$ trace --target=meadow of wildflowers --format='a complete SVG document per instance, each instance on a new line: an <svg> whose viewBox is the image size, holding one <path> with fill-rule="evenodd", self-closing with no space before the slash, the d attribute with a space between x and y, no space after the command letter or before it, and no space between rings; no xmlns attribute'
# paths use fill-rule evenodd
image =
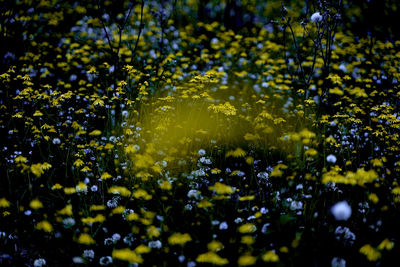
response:
<svg viewBox="0 0 400 267"><path fill-rule="evenodd" d="M98 0L94 1L20 0L0 3L0 152L0 266L212 266L397 266L400 249L400 156L400 34L391 22L400 5L395 1L281 1L238 0L120 1Z"/></svg>

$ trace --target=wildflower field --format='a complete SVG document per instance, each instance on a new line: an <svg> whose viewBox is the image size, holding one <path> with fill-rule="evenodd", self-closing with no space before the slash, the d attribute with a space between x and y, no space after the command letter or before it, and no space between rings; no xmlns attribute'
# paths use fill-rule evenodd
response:
<svg viewBox="0 0 400 267"><path fill-rule="evenodd" d="M400 89L400 31L394 24L400 5L397 1L359 1L163 0L109 1L14 0L0 2L0 266L213 266L398 266L400 247Z"/></svg>

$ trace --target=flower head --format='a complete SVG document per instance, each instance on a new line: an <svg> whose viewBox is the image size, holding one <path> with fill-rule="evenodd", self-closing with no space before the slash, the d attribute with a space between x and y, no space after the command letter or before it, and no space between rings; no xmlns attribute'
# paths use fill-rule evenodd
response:
<svg viewBox="0 0 400 267"><path fill-rule="evenodd" d="M336 220L347 220L351 216L352 210L347 201L343 201L336 203L331 209L331 211Z"/></svg>
<svg viewBox="0 0 400 267"><path fill-rule="evenodd" d="M312 14L311 19L312 22L321 22L323 18L321 14L318 12L314 12L316 13Z"/></svg>

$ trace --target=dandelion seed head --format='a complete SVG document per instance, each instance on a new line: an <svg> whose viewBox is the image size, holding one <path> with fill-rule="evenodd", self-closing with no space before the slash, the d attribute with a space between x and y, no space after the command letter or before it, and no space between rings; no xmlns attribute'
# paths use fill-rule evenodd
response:
<svg viewBox="0 0 400 267"><path fill-rule="evenodd" d="M336 163L337 159L335 155L331 154L326 157L327 162L332 163L332 164Z"/></svg>
<svg viewBox="0 0 400 267"><path fill-rule="evenodd" d="M331 209L331 213L332 213L336 220L345 220L349 219L352 213L352 210L347 201L343 201L336 203Z"/></svg>
<svg viewBox="0 0 400 267"><path fill-rule="evenodd" d="M316 13L312 14L310 20L311 18L311 21L316 23L317 22L321 22L323 19L322 14L321 16L320 12L314 12Z"/></svg>

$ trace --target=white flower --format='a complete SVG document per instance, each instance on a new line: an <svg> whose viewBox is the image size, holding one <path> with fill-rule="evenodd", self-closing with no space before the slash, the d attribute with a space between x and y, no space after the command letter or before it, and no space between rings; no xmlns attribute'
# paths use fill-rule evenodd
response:
<svg viewBox="0 0 400 267"><path fill-rule="evenodd" d="M94 251L92 250L84 250L83 255L83 257L93 259L94 257Z"/></svg>
<svg viewBox="0 0 400 267"><path fill-rule="evenodd" d="M238 224L242 222L243 220L243 219L239 217L235 219L234 222Z"/></svg>
<svg viewBox="0 0 400 267"><path fill-rule="evenodd" d="M257 177L261 179L266 179L264 180L268 179L269 176L267 172L261 172L257 174Z"/></svg>
<svg viewBox="0 0 400 267"><path fill-rule="evenodd" d="M204 156L206 153L207 152L203 149L200 149L198 152L198 153L200 156Z"/></svg>
<svg viewBox="0 0 400 267"><path fill-rule="evenodd" d="M300 201L293 201L292 203L291 201L290 208L292 211L297 210L301 210L303 207L303 203Z"/></svg>
<svg viewBox="0 0 400 267"><path fill-rule="evenodd" d="M337 159L335 155L331 154L326 157L327 162L335 164L333 163L336 163Z"/></svg>
<svg viewBox="0 0 400 267"><path fill-rule="evenodd" d="M34 262L34 267L41 267L46 265L46 260L42 258L38 258L40 259L36 259Z"/></svg>
<svg viewBox="0 0 400 267"><path fill-rule="evenodd" d="M158 240L154 241L150 241L148 244L148 247L152 248L156 248L158 249L162 247L162 243Z"/></svg>
<svg viewBox="0 0 400 267"><path fill-rule="evenodd" d="M61 140L58 138L54 138L52 142L53 142L53 144L57 145L61 143Z"/></svg>
<svg viewBox="0 0 400 267"><path fill-rule="evenodd" d="M100 265L105 266L111 264L113 261L111 256L104 256L100 258L99 261Z"/></svg>
<svg viewBox="0 0 400 267"><path fill-rule="evenodd" d="M331 211L336 220L347 220L351 216L352 210L347 201L343 201L336 203L331 209Z"/></svg>
<svg viewBox="0 0 400 267"><path fill-rule="evenodd" d="M112 235L113 242L114 240L115 242L120 240L121 238L120 234L116 233Z"/></svg>
<svg viewBox="0 0 400 267"><path fill-rule="evenodd" d="M182 262L180 263L184 262L185 258L185 256L181 255L178 257L179 262Z"/></svg>
<svg viewBox="0 0 400 267"><path fill-rule="evenodd" d="M267 223L263 225L261 231L263 234L266 234L268 229L268 227L270 224L271 223Z"/></svg>
<svg viewBox="0 0 400 267"><path fill-rule="evenodd" d="M225 221L223 222L219 225L219 229L221 230L225 230L228 229L228 225Z"/></svg>
<svg viewBox="0 0 400 267"><path fill-rule="evenodd" d="M189 198L193 198L198 199L201 193L200 191L194 189L190 190L187 194L188 199Z"/></svg>
<svg viewBox="0 0 400 267"><path fill-rule="evenodd" d="M76 222L74 221L76 220L70 217L67 218L63 219L63 221L62 221L64 225L64 227L68 228L74 226Z"/></svg>
<svg viewBox="0 0 400 267"><path fill-rule="evenodd" d="M312 14L311 19L312 22L321 22L323 18L319 12L315 12L317 13Z"/></svg>
<svg viewBox="0 0 400 267"><path fill-rule="evenodd" d="M200 163L209 165L210 164L212 163L211 160L205 157L201 157L199 160Z"/></svg>
<svg viewBox="0 0 400 267"><path fill-rule="evenodd" d="M346 262L345 259L336 257L334 257L331 262L331 266L334 267L344 267L346 266Z"/></svg>
<svg viewBox="0 0 400 267"><path fill-rule="evenodd" d="M83 261L82 257L77 256L72 258L73 263L78 264L83 264L84 263L84 259Z"/></svg>

